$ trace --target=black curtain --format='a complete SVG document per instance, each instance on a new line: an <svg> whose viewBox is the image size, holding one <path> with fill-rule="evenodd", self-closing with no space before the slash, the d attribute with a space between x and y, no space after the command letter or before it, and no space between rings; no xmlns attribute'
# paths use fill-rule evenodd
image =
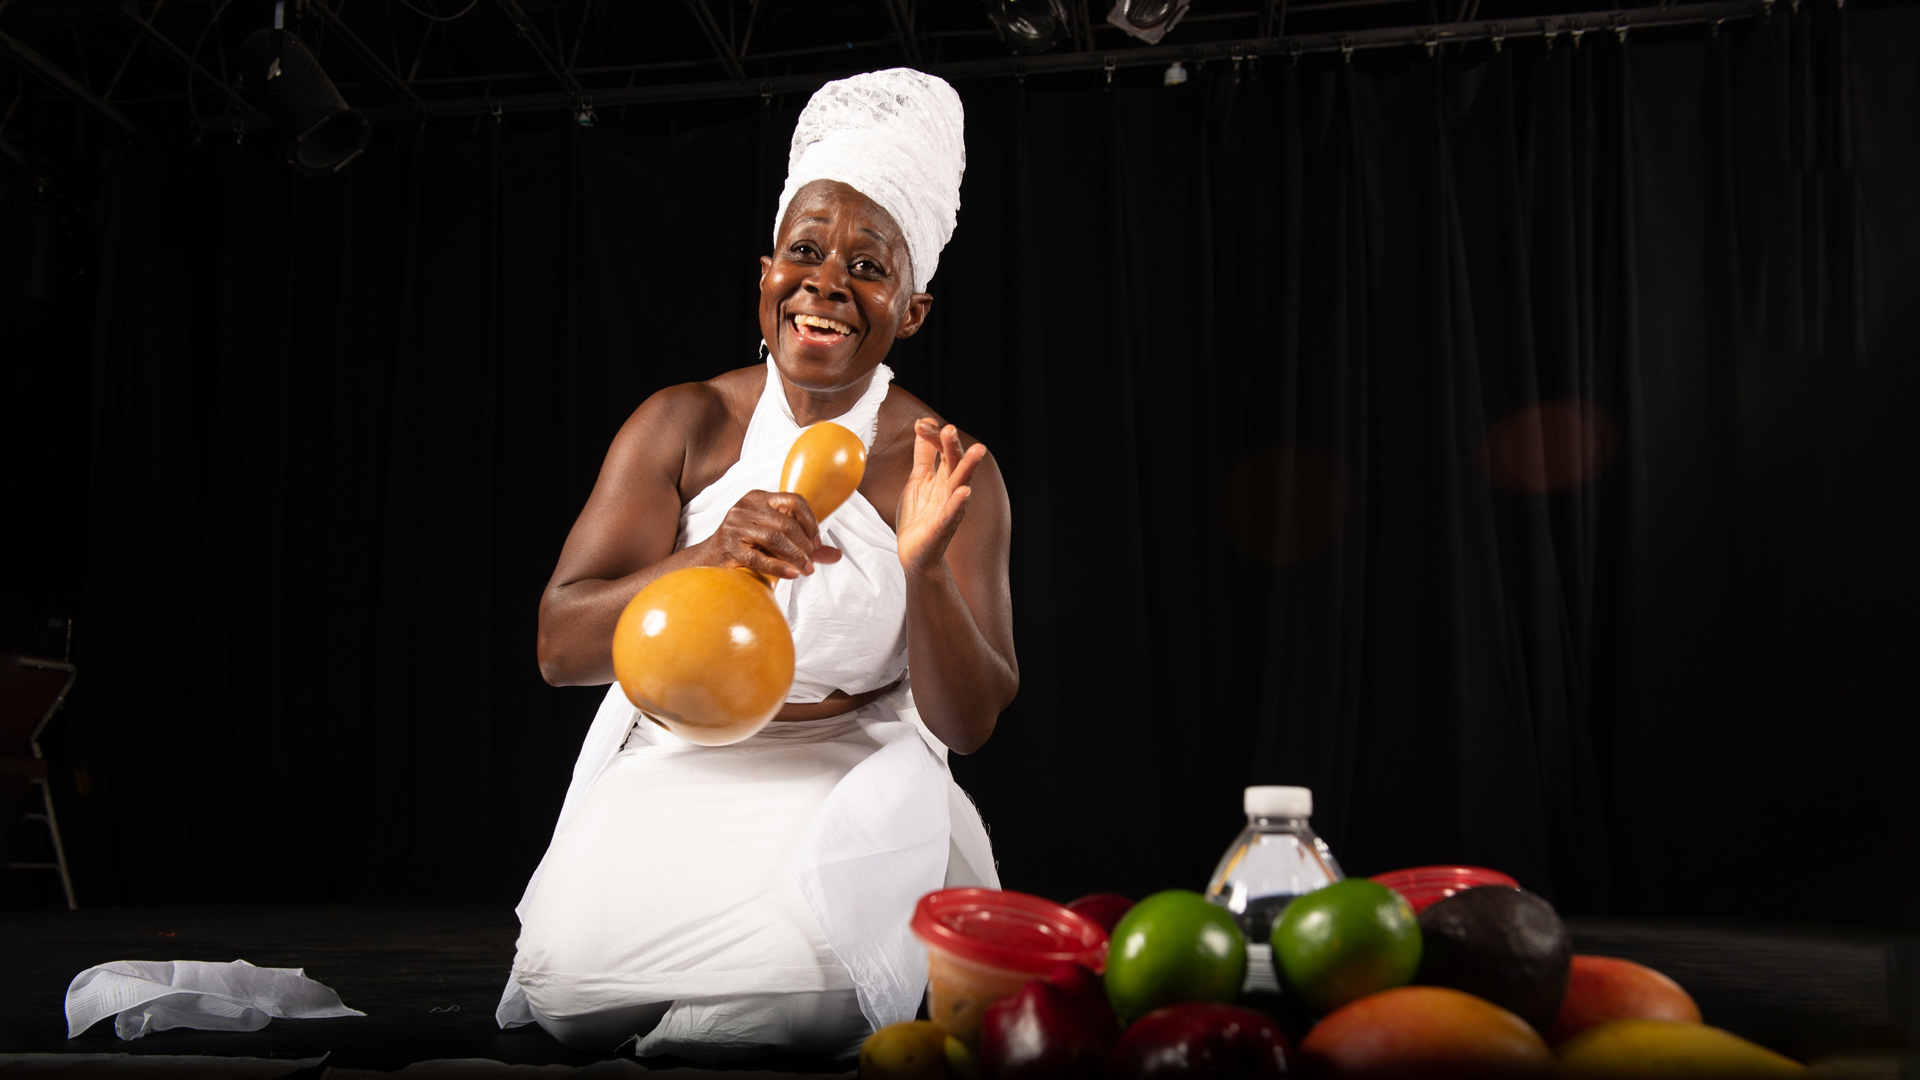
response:
<svg viewBox="0 0 1920 1080"><path fill-rule="evenodd" d="M1801 11L1661 40L1572 39L1206 70L1185 87L964 85L970 152L959 230L942 261L929 328L894 353L900 381L994 449L1011 488L1021 694L986 749L953 765L988 820L1008 886L1051 895L1201 886L1237 827L1242 785L1298 782L1316 789L1316 823L1351 873L1454 860L1500 867L1570 911L1911 921L1915 797L1895 749L1913 714L1915 546L1909 293L1920 280L1914 11ZM84 685L63 750L89 778L69 817L83 894L123 901L346 898L511 901L542 850L597 691L544 687L532 663L535 603L612 432L652 389L754 362L753 290L798 100L778 100L693 131L477 128L402 135L329 179L294 178L253 145L128 151L101 197Z"/></svg>

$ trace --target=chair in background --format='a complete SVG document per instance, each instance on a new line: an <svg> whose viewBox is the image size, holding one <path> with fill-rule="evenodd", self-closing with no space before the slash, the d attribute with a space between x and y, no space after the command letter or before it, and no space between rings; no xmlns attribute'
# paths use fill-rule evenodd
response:
<svg viewBox="0 0 1920 1080"><path fill-rule="evenodd" d="M78 909L50 790L48 765L38 743L48 723L65 702L78 675L75 666L69 662L23 656L6 658L0 670L0 774L16 781L23 775L29 787L38 787L44 812L28 811L23 819L44 824L50 836L54 862L8 862L10 869L50 869L59 872L69 911Z"/></svg>

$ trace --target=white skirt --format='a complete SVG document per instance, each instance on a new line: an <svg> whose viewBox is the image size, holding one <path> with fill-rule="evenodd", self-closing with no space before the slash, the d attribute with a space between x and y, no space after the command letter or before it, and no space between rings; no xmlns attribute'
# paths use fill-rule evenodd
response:
<svg viewBox="0 0 1920 1080"><path fill-rule="evenodd" d="M702 1057L690 1043L793 1045L792 1019L767 1006L789 994L795 1007L819 1014L819 1000L851 997L864 1030L913 1016L925 987L925 954L906 928L914 899L946 884L996 885L984 829L919 724L905 722L887 705L875 703L845 716L813 722L771 724L754 737L728 747L694 747L642 720L564 817L520 909L523 930L500 1019L507 1027L539 1015L558 1021L651 1002L675 1002L637 1052Z"/></svg>
<svg viewBox="0 0 1920 1080"><path fill-rule="evenodd" d="M514 968L535 1012L556 1019L662 1000L784 990L852 989L851 976L836 958L786 866L820 808L843 777L878 748L851 717L812 723L775 723L747 741L725 747L630 742L588 792L578 811L554 837L544 874L529 895Z"/></svg>

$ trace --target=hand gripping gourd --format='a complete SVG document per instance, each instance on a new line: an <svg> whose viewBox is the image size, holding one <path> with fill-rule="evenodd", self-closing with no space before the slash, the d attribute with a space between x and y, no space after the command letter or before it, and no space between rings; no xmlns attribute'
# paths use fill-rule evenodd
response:
<svg viewBox="0 0 1920 1080"><path fill-rule="evenodd" d="M661 575L635 595L623 611L613 634L612 658L615 674L630 702L646 716L688 742L717 746L745 740L766 726L784 703L795 675L792 633L772 596L773 581L747 568L691 567ZM796 440L781 471L780 490L803 496L821 523L858 488L864 473L866 450L860 439L845 427L827 421L807 427Z"/></svg>

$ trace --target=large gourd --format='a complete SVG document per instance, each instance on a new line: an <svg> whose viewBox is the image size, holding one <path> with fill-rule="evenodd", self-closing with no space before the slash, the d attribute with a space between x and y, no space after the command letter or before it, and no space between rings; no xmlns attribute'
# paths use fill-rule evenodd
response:
<svg viewBox="0 0 1920 1080"><path fill-rule="evenodd" d="M613 667L626 696L643 714L688 742L718 746L741 741L760 731L784 704L795 674L792 634L772 595L772 581L746 568L691 567L662 575L636 594L622 613L613 636ZM826 421L807 428L798 436L782 468L780 490L802 495L821 523L857 489L864 473L865 447L854 432Z"/></svg>

